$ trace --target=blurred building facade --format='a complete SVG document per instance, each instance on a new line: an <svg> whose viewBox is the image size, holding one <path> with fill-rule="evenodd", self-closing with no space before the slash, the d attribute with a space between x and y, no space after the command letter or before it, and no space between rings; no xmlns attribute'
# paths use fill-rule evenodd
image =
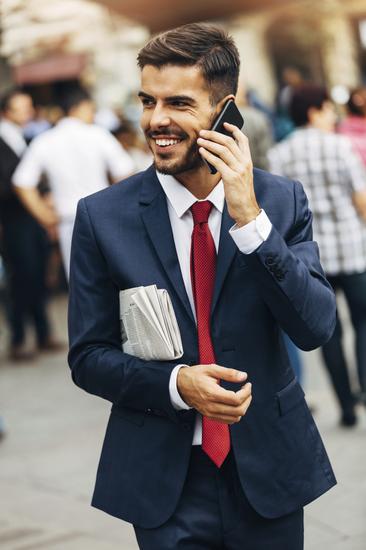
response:
<svg viewBox="0 0 366 550"><path fill-rule="evenodd" d="M44 100L54 91L75 79L91 86L98 104L112 106L120 105L138 87L139 75L136 65L136 56L139 49L146 41L150 33L193 20L212 20L226 26L236 39L243 62L243 74L247 87L255 89L265 101L272 103L275 99L281 72L285 66L291 65L300 69L306 78L330 86L341 85L351 88L366 80L366 0L255 0L220 0L179 0L173 3L167 0L156 0L152 6L150 0L101 0L97 2L86 0L1 0L0 87L9 84L9 73L15 82L29 86Z"/></svg>
<svg viewBox="0 0 366 550"><path fill-rule="evenodd" d="M3 60L0 66L1 78L6 69L7 79L0 78L0 90L8 85L10 72L13 82L26 87L40 104L50 102L70 83L77 81L92 88L97 103L104 105L120 105L131 89L135 89L138 84L139 75L135 61L138 49L145 43L148 36L147 29L123 16L112 11L106 7L87 0L2 0L0 3L1 31L0 54Z"/></svg>
<svg viewBox="0 0 366 550"><path fill-rule="evenodd" d="M330 88L339 85L351 88L358 85L366 79L366 0L322 0L321 2L312 0L300 0L260 10L234 18L229 23L229 27L236 39L240 49L243 62L243 74L248 85L259 91L262 97L271 103L274 99L281 73L286 66L294 66L301 70L305 78L326 85Z"/></svg>
<svg viewBox="0 0 366 550"><path fill-rule="evenodd" d="M154 11L149 0L136 0L132 3L127 0L99 0L104 4L139 21L154 32L183 23L200 20L214 20L225 25L233 34L239 47L243 63L243 75L248 87L258 90L263 99L271 103L274 101L281 73L285 66L292 65L301 70L306 78L332 87L339 85L351 88L366 80L366 0L227 0L223 2L219 0L181 0L174 2L173 8L170 0L154 0Z"/></svg>

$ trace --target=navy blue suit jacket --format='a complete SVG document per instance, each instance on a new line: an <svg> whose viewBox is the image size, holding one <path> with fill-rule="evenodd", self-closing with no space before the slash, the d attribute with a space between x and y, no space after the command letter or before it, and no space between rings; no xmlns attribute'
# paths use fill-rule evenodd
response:
<svg viewBox="0 0 366 550"><path fill-rule="evenodd" d="M164 193L153 169L149 169L79 202L72 247L69 317L70 350L69 361L74 382L83 389L110 401L112 406L97 476L93 505L113 515L143 527L155 527L166 521L174 511L182 490L190 457L195 411L176 411L172 406L169 395L169 379L176 362L144 361L121 352L119 309L119 290L153 284L169 290L182 336L184 355L178 363L198 364L197 331L178 262ZM310 502L335 484L335 479L319 434L306 404L303 391L294 377L281 336L281 327L301 349L309 350L324 344L331 336L335 323L335 299L321 269L316 242L312 241L311 216L302 185L255 169L254 183L257 200L273 224L269 237L254 253L247 255L240 253L227 231L234 223L224 207L211 318L212 337L218 364L246 371L252 384L253 400L248 412L239 423L230 427L232 445L242 486L253 507L265 517L272 518L287 514ZM224 382L224 387L238 390L237 385Z"/></svg>

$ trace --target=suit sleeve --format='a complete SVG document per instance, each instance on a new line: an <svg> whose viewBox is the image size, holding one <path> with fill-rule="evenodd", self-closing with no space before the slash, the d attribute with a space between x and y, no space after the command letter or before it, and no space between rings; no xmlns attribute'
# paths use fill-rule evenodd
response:
<svg viewBox="0 0 366 550"><path fill-rule="evenodd" d="M245 257L254 272L259 284L263 298L278 323L299 348L307 351L320 346L327 342L333 334L336 318L336 306L334 293L326 279L320 263L317 243L312 240L312 215L308 207L308 202L301 183L295 182L294 187L295 213L293 225L285 240L273 225L267 240L254 252Z"/></svg>
<svg viewBox="0 0 366 550"><path fill-rule="evenodd" d="M84 199L79 202L74 229L71 256L69 311L68 319L70 348L68 357L74 383L86 391L106 399L119 406L131 407L139 410L156 409L175 419L177 414L170 401L169 390L170 375L176 363L157 361L144 361L124 353L121 348L119 309L119 289L114 283L108 271L108 266L95 238L92 225Z"/></svg>

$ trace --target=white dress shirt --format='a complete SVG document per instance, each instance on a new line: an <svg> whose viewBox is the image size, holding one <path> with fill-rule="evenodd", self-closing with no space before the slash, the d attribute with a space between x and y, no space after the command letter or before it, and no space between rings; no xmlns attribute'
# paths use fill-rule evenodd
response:
<svg viewBox="0 0 366 550"><path fill-rule="evenodd" d="M190 261L191 239L193 228L193 219L190 209L193 204L197 201L196 197L172 176L161 174L157 172L157 176L167 197L168 212L179 263L185 287L195 319L196 317L190 274ZM229 232L240 252L247 254L251 253L255 250L267 239L272 227L271 223L263 209L256 219L239 229L234 225ZM205 200L209 200L213 205L209 218L208 223L215 245L217 253L219 244L222 215L225 200L223 184L221 180ZM191 408L182 400L179 394L176 383L178 371L184 365L178 365L173 370L170 378L169 391L172 404L178 410ZM202 416L197 412L193 441L193 445L202 445Z"/></svg>
<svg viewBox="0 0 366 550"><path fill-rule="evenodd" d="M107 130L92 124L87 124L74 117L65 117L55 127L43 133L32 141L13 176L13 181L16 186L26 188L33 188L37 186L42 174L46 175L50 186L56 210L62 220L74 220L77 204L80 199L109 186L108 173L116 180L121 179L132 173L134 166L132 160L119 143Z"/></svg>
<svg viewBox="0 0 366 550"><path fill-rule="evenodd" d="M14 152L18 157L22 156L27 146L22 132L22 128L16 124L4 118L0 122L0 136L6 143Z"/></svg>

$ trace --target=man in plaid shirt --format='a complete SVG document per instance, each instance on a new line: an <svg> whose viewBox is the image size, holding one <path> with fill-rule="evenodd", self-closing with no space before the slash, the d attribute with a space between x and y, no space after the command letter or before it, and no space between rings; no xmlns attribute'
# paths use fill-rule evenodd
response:
<svg viewBox="0 0 366 550"><path fill-rule="evenodd" d="M299 88L294 94L291 105L291 115L297 128L288 138L269 151L270 172L301 181L307 194L313 214L313 224L314 236L319 245L321 261L328 279L335 291L342 289L347 301L355 333L356 355L361 396L366 403L366 210L366 172L361 160L352 148L351 142L346 137L334 134L336 119L335 110L324 88L308 84ZM342 426L355 426L357 419L355 413L355 401L351 388L342 342L342 327L338 319L333 337L322 349L324 360L329 373L342 411L341 422Z"/></svg>

